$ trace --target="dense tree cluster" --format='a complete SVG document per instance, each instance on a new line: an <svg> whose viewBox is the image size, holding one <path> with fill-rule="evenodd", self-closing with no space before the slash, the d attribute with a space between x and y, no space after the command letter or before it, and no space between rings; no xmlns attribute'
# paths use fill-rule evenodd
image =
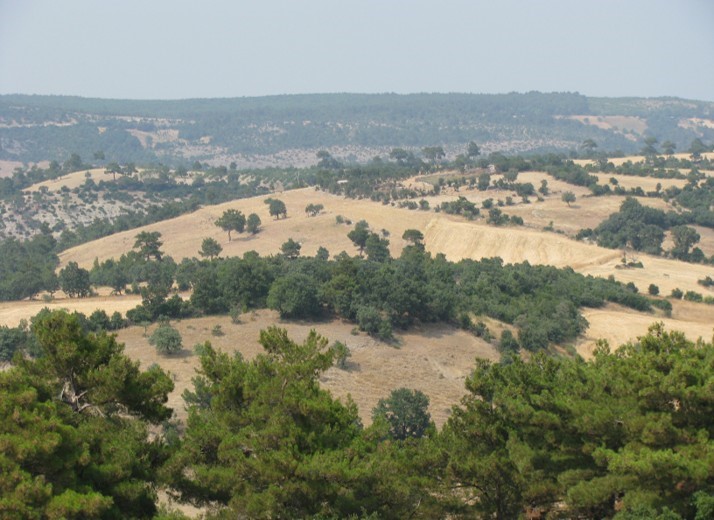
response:
<svg viewBox="0 0 714 520"><path fill-rule="evenodd" d="M59 259L55 251L56 242L50 233L46 232L35 236L30 240L22 242L12 239L0 241L0 300L17 300L35 296L42 291L55 292L58 287L58 281L55 270L59 263Z"/></svg>
<svg viewBox="0 0 714 520"><path fill-rule="evenodd" d="M42 355L36 360L15 359L15 366L0 373L0 435L4 441L0 457L0 515L4 518L158 518L156 488L168 488L180 501L208 507L207 518L263 517L288 518L517 518L521 516L673 520L710 518L714 508L714 411L710 392L714 344L695 342L655 324L645 336L612 352L605 343L597 348L591 361L534 354L526 362L517 356L499 364L479 360L466 383L466 395L439 432L430 421L427 396L407 388L396 389L372 410L373 424L364 428L354 402L337 400L318 383L340 354L338 348L313 330L301 344L290 339L285 330L272 327L260 333L263 353L249 361L217 351L207 342L198 349L201 365L191 387L182 394L190 415L183 432L149 436L147 426L165 421L171 412L165 405L172 379L155 366L145 371L122 355L122 347L110 336L85 332L77 318L61 312L45 312L31 327Z"/></svg>
<svg viewBox="0 0 714 520"><path fill-rule="evenodd" d="M262 257L251 251L242 257L208 260L185 260L177 266L167 261L132 264L127 255L115 265L126 265L141 272L147 271L153 276L142 290L143 304L127 313L127 317L136 323L164 318L178 318L198 313L227 313L233 308L275 308L286 318L314 318L337 316L355 322L362 330L385 339L391 338L393 327L406 328L417 322L443 321L459 324L462 313L489 316L517 326L519 346L533 351L574 339L588 327L578 309L582 307L599 307L609 300L646 312L653 302L617 282L579 275L572 270L524 264L504 265L500 259L466 260L456 263L448 262L441 254L433 258L418 241L405 248L400 258L391 259L384 239L368 232L368 238L375 237L378 244L366 243L367 258L355 257L343 253L329 261L326 254L311 258L288 254L271 257ZM183 301L176 295L169 297L173 277L182 285L193 289L190 301ZM106 263L95 267L100 271L105 270Z"/></svg>
<svg viewBox="0 0 714 520"><path fill-rule="evenodd" d="M86 334L76 318L60 312L48 313L32 325L42 355L36 360L17 359L16 366L0 374L0 436L4 440L0 455L0 515L4 518L152 518L157 512L156 471L166 456L166 447L159 441L149 441L147 426L165 421L172 411L164 406L173 385L170 377L157 367L144 371L122 354L122 346L104 333Z"/></svg>
<svg viewBox="0 0 714 520"><path fill-rule="evenodd" d="M621 205L618 212L611 215L594 229L581 230L578 234L578 238L594 238L600 246L611 248L623 248L630 247L635 250L657 255L662 253L662 244L664 240L666 231L671 231L675 247L669 252L674 258L696 262L702 262L707 260L701 249L694 247L700 238L699 234L692 228L685 225L686 217L679 213L664 211L642 205L636 198L627 198Z"/></svg>

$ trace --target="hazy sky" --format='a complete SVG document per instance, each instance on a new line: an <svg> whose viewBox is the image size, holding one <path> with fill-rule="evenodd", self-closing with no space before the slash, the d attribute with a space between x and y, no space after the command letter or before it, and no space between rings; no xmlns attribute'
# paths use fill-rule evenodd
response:
<svg viewBox="0 0 714 520"><path fill-rule="evenodd" d="M466 92L481 93L574 91L593 96L671 96L714 101L714 0L305 0L195 0L0 0L0 93L59 94L109 98L162 99L253 96L294 93L359 92Z"/></svg>

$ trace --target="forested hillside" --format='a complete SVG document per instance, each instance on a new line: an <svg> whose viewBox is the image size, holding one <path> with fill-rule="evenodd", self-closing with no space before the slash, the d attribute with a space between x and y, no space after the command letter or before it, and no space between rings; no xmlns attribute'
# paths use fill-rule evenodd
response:
<svg viewBox="0 0 714 520"><path fill-rule="evenodd" d="M529 93L523 94L383 94L373 95L345 94L293 95L252 98L204 99L173 101L133 101L90 99L72 97L8 95L0 96L0 159L32 162L66 157L75 152L86 158L100 152L109 161L182 163L191 160L207 160L221 165L236 161L241 165L274 163L283 165L314 162L314 150L322 149L338 152L341 159L362 161L395 147L416 148L436 145L443 146L449 156L472 140L481 143L484 151L519 152L572 151L590 138L604 150L638 151L646 134L671 143L683 150L694 139L714 140L714 104L670 98L647 99L635 98L589 98L576 93Z"/></svg>

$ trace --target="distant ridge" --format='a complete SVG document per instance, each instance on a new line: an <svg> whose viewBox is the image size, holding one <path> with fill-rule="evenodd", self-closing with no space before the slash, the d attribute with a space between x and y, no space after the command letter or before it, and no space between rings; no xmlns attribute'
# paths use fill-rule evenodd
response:
<svg viewBox="0 0 714 520"><path fill-rule="evenodd" d="M714 140L714 103L673 98L594 98L575 93L549 93L532 92L500 94L317 94L211 99L163 100L113 100L68 96L0 95L0 159L27 162L67 158L72 152L88 158L101 150L108 161L161 162L173 164L201 161L224 165L234 161L243 166L300 165L313 161L316 150L325 149L344 160L357 162L388 153L394 147L417 149L441 144L449 154L457 155L470 140L478 143L484 152L567 152L577 149L585 139L593 139L601 150L621 150L626 153L641 149L644 135L674 142L679 150L685 150L693 139Z"/></svg>

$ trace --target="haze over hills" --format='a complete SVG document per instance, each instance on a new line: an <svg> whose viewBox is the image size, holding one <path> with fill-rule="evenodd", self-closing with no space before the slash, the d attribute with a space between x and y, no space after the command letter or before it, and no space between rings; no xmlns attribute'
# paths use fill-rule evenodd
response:
<svg viewBox="0 0 714 520"><path fill-rule="evenodd" d="M130 101L58 96L0 95L0 160L30 162L65 158L75 152L86 158L101 150L109 161L160 162L171 165L205 161L217 166L236 162L238 167L303 166L316 163L315 151L324 149L345 162L363 162L377 155L385 155L394 147L413 149L436 145L443 146L448 158L463 152L464 144L475 140L486 153L566 152L577 149L585 139L592 139L602 149L627 153L640 151L645 135L672 142L683 151L695 137L708 141L714 140L714 103L670 98L593 98L574 93L547 93L531 92L523 94L315 94L223 99L194 99L175 101Z"/></svg>

